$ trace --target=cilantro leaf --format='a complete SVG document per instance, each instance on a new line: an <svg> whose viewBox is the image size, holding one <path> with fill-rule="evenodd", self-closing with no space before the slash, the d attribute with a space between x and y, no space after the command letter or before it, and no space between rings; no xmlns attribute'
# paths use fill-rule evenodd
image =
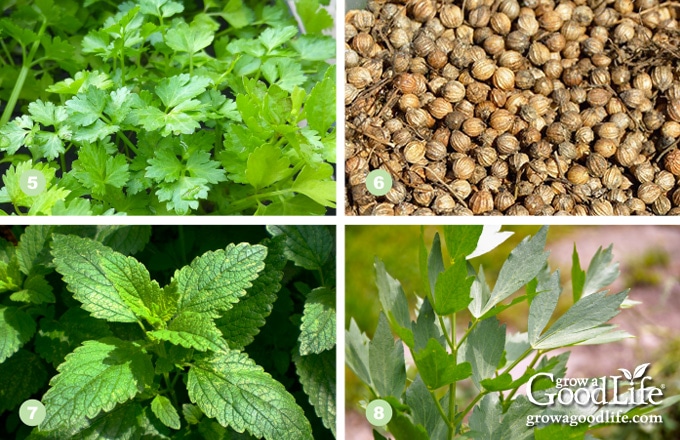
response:
<svg viewBox="0 0 680 440"><path fill-rule="evenodd" d="M165 35L165 41L168 46L175 51L180 52L185 52L193 54L207 47L212 43L214 36L214 32L208 27L195 22L190 25L181 21L178 25L171 27Z"/></svg>
<svg viewBox="0 0 680 440"><path fill-rule="evenodd" d="M155 89L156 93L166 107L166 110L186 102L204 92L211 82L209 78L198 76L191 76L188 74L181 74L170 77L161 79Z"/></svg>

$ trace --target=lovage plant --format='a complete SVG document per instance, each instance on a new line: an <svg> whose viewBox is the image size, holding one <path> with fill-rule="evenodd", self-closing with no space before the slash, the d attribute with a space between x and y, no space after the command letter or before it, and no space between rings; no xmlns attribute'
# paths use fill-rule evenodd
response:
<svg viewBox="0 0 680 440"><path fill-rule="evenodd" d="M527 439L586 438L587 431L599 424L612 423L601 416L609 409L638 414L676 404L678 397L663 398L661 389L649 386L649 377L643 378L647 364L643 364L620 380L614 379L615 396L611 396L611 381L607 379L564 381L569 351L554 355L553 350L578 345L610 343L631 336L608 322L624 306L632 305L626 290L612 295L605 290L619 275L618 264L612 264L611 247L598 250L585 271L574 248L571 278L573 303L566 312L555 314L563 288L560 272L549 269L545 247L547 227L522 241L504 261L493 288L486 282L484 267L475 267L473 258L495 248L482 236L483 226L445 226L443 232L448 258L437 233L429 253L423 241L420 250L419 264L423 281L423 289L412 321L408 302L400 283L388 273L383 263L377 258L375 264L378 292L383 310L371 341L352 319L346 335L346 362L370 391L371 399L385 400L392 409L392 416L384 406L369 406L376 412L367 415L378 426L389 418L385 429L398 440L440 440L456 438L483 439ZM497 314L520 304L528 306L527 332L508 333ZM410 352L414 366L407 368L405 349ZM552 425L541 417L555 415ZM381 432L373 431L376 439L385 439ZM527 386L527 392L518 392L521 386ZM583 387L575 391L570 385Z"/></svg>
<svg viewBox="0 0 680 440"><path fill-rule="evenodd" d="M0 413L7 417L2 438L219 438L262 438L270 440L332 438L335 428L335 246L332 231L325 227L269 227L270 236L258 244L238 243L200 253L189 251L206 249L205 237L221 242L214 228L163 228L154 235L149 227L78 227L32 226L24 229L17 246L0 238L0 375ZM30 397L40 400L45 408L45 419L34 430L17 422L19 404ZM181 261L195 253L199 256L173 271L174 259Z"/></svg>
<svg viewBox="0 0 680 440"><path fill-rule="evenodd" d="M285 0L266 2L247 0L184 2L173 0L144 0L120 3L116 10L100 0L86 0L82 7L73 1L32 0L24 2L9 2L0 19L0 63L8 65L0 71L0 99L7 94L7 84L14 84L8 99L0 104L1 213L41 215L134 214L205 214L318 215L335 206L335 68L327 62L335 56L335 41L325 33L333 27L333 19L318 0L292 1L299 23Z"/></svg>

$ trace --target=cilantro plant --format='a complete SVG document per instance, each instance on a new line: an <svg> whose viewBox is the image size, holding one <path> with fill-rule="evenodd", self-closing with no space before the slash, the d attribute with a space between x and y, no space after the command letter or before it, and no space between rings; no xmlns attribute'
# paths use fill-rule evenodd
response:
<svg viewBox="0 0 680 440"><path fill-rule="evenodd" d="M578 345L610 343L631 336L607 322L619 313L621 307L633 305L627 298L628 290L609 295L604 289L619 276L618 264L612 264L611 247L597 252L585 271L582 267L575 247L571 272L572 304L566 312L553 317L562 291L560 270L553 271L548 267L545 245L547 227L522 241L504 261L493 288L486 281L484 269L473 265L474 257L490 251L499 243L482 237L483 226L445 226L443 232L448 258L437 233L428 252L423 240L418 261L423 281L423 290L418 299L413 322L407 299L399 282L388 273L383 263L376 258L375 266L378 292L383 309L372 340L351 320L346 336L346 363L370 391L370 400L379 398L388 401L394 412L385 429L397 440L439 440L457 438L482 439L575 439L592 438L587 431L597 426L558 424L527 426L527 416L548 415L594 415L599 410L622 410L632 416L677 404L678 396L665 398L659 405L641 406L551 405L539 406L517 391L539 373L551 374L556 378L565 377L569 351L553 354L556 349ZM524 303L529 309L526 332L508 333L497 317L498 313ZM531 383L533 396L543 400L556 391L556 384L542 375ZM410 351L414 366L407 368L405 350ZM462 334L457 323L470 317ZM648 363L636 368L636 377L642 375ZM375 439L384 439L383 431L375 430ZM385 417L381 407L375 418Z"/></svg>
<svg viewBox="0 0 680 440"><path fill-rule="evenodd" d="M199 9L195 3L172 0L144 0L122 3L113 11L105 1L86 0L82 7L70 0L56 7L51 0L34 0L4 7L6 18L0 19L0 56L10 67L4 74L14 85L6 102L0 102L0 165L4 165L0 201L5 213L34 215L143 214L211 214L306 215L323 214L335 205L335 68L327 62L335 56L335 40L323 33L333 27L333 19L317 0L295 0L298 23L284 0L263 3L255 0L204 1ZM27 191L22 184L31 173L43 175L37 191Z"/></svg>
<svg viewBox="0 0 680 440"><path fill-rule="evenodd" d="M225 227L146 227L132 226L84 227L29 226L15 229L19 245L0 239L0 394L1 437L6 438L205 438L292 439L332 438L335 431L335 246L333 230L320 226L287 226L263 228ZM45 404L46 419L34 429L19 423L18 406L31 396ZM258 243L223 243L247 237Z"/></svg>

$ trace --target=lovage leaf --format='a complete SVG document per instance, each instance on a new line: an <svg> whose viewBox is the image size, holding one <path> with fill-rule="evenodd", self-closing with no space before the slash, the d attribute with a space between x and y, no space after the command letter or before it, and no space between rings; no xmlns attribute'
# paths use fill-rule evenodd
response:
<svg viewBox="0 0 680 440"><path fill-rule="evenodd" d="M312 440L311 428L301 408L296 404L295 400L280 383L275 380L244 353L228 350L211 356L194 364L189 371L187 385L189 396L207 416L216 418L222 426L228 426L241 433L247 429L252 435L270 440Z"/></svg>
<svg viewBox="0 0 680 440"><path fill-rule="evenodd" d="M293 359L296 366L296 370L302 384L303 388L315 410L316 414L322 419L324 426L330 429L335 435L336 403L335 405L336 397L335 350L330 350L317 354L313 354L305 356L301 356L295 353Z"/></svg>
<svg viewBox="0 0 680 440"><path fill-rule="evenodd" d="M303 356L313 353L317 354L334 347L336 342L335 339L336 325L335 294L334 290L324 287L313 289L308 295L305 304L303 313L299 339L300 343L300 352Z"/></svg>
<svg viewBox="0 0 680 440"><path fill-rule="evenodd" d="M452 260L456 261L460 259L464 260L469 255L476 249L480 236L482 235L483 227L478 225L470 226L444 226L444 234L445 240L450 257Z"/></svg>
<svg viewBox="0 0 680 440"><path fill-rule="evenodd" d="M463 258L458 258L443 272L439 274L436 281L433 307L436 313L440 315L448 315L466 309L472 300L469 292L475 277L468 276L467 265L467 261Z"/></svg>
<svg viewBox="0 0 680 440"><path fill-rule="evenodd" d="M132 257L126 257L91 239L56 234L52 245L55 264L76 299L83 303L83 308L91 312L93 316L115 322L136 322L139 315L151 321L155 317L167 320L172 314L174 306L155 281L151 281L145 267Z"/></svg>
<svg viewBox="0 0 680 440"><path fill-rule="evenodd" d="M457 364L455 356L447 353L443 346L436 339L430 339L424 349L415 353L414 358L422 379L429 389L435 389L464 379L468 377L472 374L471 364L467 362Z"/></svg>
<svg viewBox="0 0 680 440"><path fill-rule="evenodd" d="M118 404L129 400L153 383L154 372L150 357L134 344L114 338L106 338L98 341L85 341L83 345L67 356L65 362L58 367L59 374L50 381L51 387L43 397L42 401L46 408L47 416L40 426L41 430L49 431L55 429L85 425L88 418L93 418L101 411L110 411Z"/></svg>
<svg viewBox="0 0 680 440"><path fill-rule="evenodd" d="M267 255L264 261L265 267L249 288L245 297L241 298L232 308L223 313L216 323L231 348L242 348L251 343L261 327L265 324L265 319L272 311L272 306L277 297L276 293L281 289L280 283L283 276L283 270L287 261L284 255L284 236L278 236L271 239L264 240L262 244L268 248Z"/></svg>
<svg viewBox="0 0 680 440"><path fill-rule="evenodd" d="M36 330L36 325L34 320L25 312L15 307L0 307L0 363L1 363L18 351L23 345L31 339Z"/></svg>
<svg viewBox="0 0 680 440"><path fill-rule="evenodd" d="M582 291L582 296L587 296L601 290L609 285L616 280L620 272L618 263L612 263L612 244L604 250L600 246L591 260L586 273Z"/></svg>
<svg viewBox="0 0 680 440"><path fill-rule="evenodd" d="M557 305L561 291L559 271L556 271L547 278L539 276L536 295L532 300L529 311L528 324L528 341L532 344L536 343L545 327L548 323Z"/></svg>
<svg viewBox="0 0 680 440"><path fill-rule="evenodd" d="M542 227L533 237L524 239L510 254L508 258L504 263L501 269L489 300L483 309L482 314L486 313L497 304L505 299L526 284L536 276L546 263L548 254L544 250L547 232L547 227Z"/></svg>
<svg viewBox="0 0 680 440"><path fill-rule="evenodd" d="M471 432L469 433L471 438L482 440L497 440L501 438L498 428L502 419L502 410L498 396L495 392L483 397L478 405L474 409L470 418L470 426Z"/></svg>
<svg viewBox="0 0 680 440"><path fill-rule="evenodd" d="M434 296L436 283L440 273L442 273L445 269L442 252L441 242L439 233L435 233L430 253L427 258L427 281L430 291L426 292L432 303L434 303Z"/></svg>
<svg viewBox="0 0 680 440"><path fill-rule="evenodd" d="M361 332L353 318L351 318L349 330L345 334L346 343L345 352L346 363L352 370L362 381L370 386L372 384L369 366L369 339L365 333Z"/></svg>
<svg viewBox="0 0 680 440"><path fill-rule="evenodd" d="M384 263L376 257L374 265L376 272L376 283L378 288L380 301L385 312L391 327L395 332L399 333L400 336L409 347L413 347L414 342L410 317L407 300L401 285L398 280L392 278L385 268Z"/></svg>
<svg viewBox="0 0 680 440"><path fill-rule="evenodd" d="M379 397L384 397L389 396L400 397L405 388L406 380L406 370L404 358L404 348L399 340L395 341L392 336L387 319L381 311L378 325L373 338L369 345L369 365L371 380Z"/></svg>
<svg viewBox="0 0 680 440"><path fill-rule="evenodd" d="M182 311L192 311L213 314L218 311L230 309L240 298L246 294L246 289L251 287L251 283L265 266L264 261L267 251L266 247L259 245L251 245L243 243L238 245L230 244L226 249L208 252L194 259L190 265L184 267L176 272L172 281L172 286L179 295L178 308Z"/></svg>
<svg viewBox="0 0 680 440"><path fill-rule="evenodd" d="M423 350L431 338L440 343L444 344L445 340L440 329L435 322L436 318L433 310L427 298L425 298L418 312L418 317L416 322L412 324L412 326L414 337L414 349L417 351Z"/></svg>
<svg viewBox="0 0 680 440"><path fill-rule="evenodd" d="M188 348L194 348L200 351L212 350L215 351L223 350L228 348L226 342L212 320L207 318L198 313L189 311L185 311L172 318L167 329L154 330L147 334L163 340Z"/></svg>
<svg viewBox="0 0 680 440"><path fill-rule="evenodd" d="M494 317L481 321L470 333L465 348L465 360L471 364L472 368L472 372L473 382L478 389L481 389L480 381L484 379L491 378L501 361L505 345L505 325L499 325L498 320Z"/></svg>
<svg viewBox="0 0 680 440"><path fill-rule="evenodd" d="M617 340L627 336L625 332L619 332L613 331L613 327L604 324L619 313L621 304L626 298L628 294L627 290L614 295L607 295L607 292L599 292L583 297L568 310L531 346L535 349L545 349L561 347L578 343L582 344L590 341L595 343L608 341L607 335L613 336L612 340Z"/></svg>

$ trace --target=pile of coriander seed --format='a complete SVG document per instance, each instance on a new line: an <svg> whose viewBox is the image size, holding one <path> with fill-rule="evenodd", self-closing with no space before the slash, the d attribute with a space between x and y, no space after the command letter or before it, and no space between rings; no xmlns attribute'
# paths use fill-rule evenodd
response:
<svg viewBox="0 0 680 440"><path fill-rule="evenodd" d="M369 1L366 10L349 10L345 20L346 215L680 215L680 30L678 2L652 0L553 0L378 1ZM373 196L366 187L366 174L380 168L392 175L393 187L385 196Z"/></svg>

